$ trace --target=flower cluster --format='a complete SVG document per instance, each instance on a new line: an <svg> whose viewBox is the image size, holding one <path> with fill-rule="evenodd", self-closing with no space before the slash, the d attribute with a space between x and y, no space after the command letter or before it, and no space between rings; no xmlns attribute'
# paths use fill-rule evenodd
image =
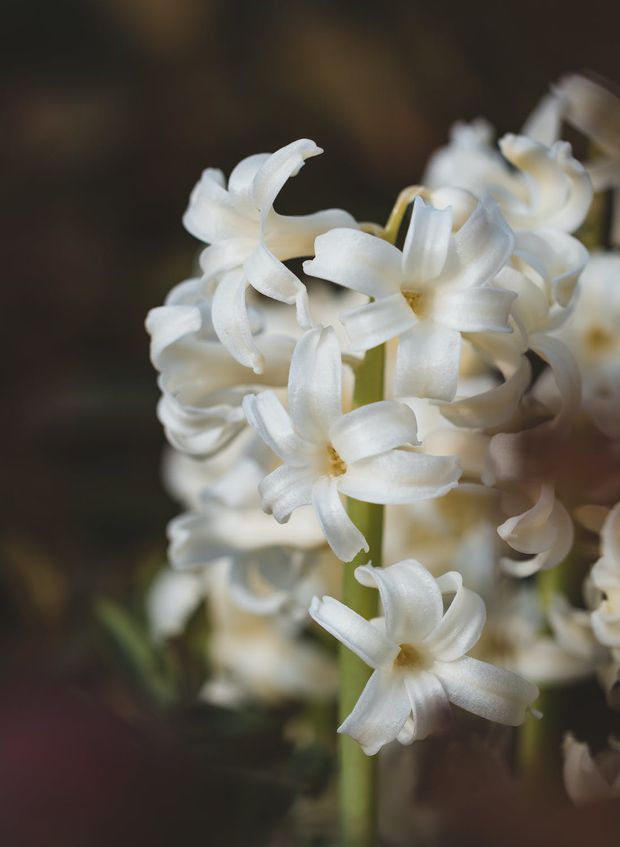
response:
<svg viewBox="0 0 620 847"><path fill-rule="evenodd" d="M495 146L492 127L482 120L454 127L449 145L433 154L421 183L402 191L386 226L358 223L350 213L337 209L285 217L273 208L282 187L321 149L307 138L241 161L226 180L220 171L207 169L193 191L183 224L203 244L200 275L173 288L164 305L152 310L146 321L161 392L158 414L173 450L166 460L166 483L187 510L169 525L169 565L154 585L149 600L154 633L160 638L180 631L198 603L208 602L213 633L208 643L214 672L203 691L205 698L233 704L247 698L332 697L336 668L318 640L304 637L316 621L374 669L356 707L340 727L372 755L393 739L408 743L439 730L451 714L450 703L493 721L517 726L539 694L535 684L563 684L597 674L612 704L620 698L620 425L620 255L605 250L601 233L591 258L580 234L592 226L597 193L620 187L619 102L588 80L572 76L554 87L519 134L506 134ZM349 500L384 506L386 567L357 566L356 579L379 592L383 616L368 622L336 599L343 563L367 561L368 540L346 510ZM601 533L600 557L586 578L584 605L576 609L559 593L543 605L527 578L592 556L593 533ZM371 354L384 347L385 392L368 403L358 389ZM603 151L597 161L582 163L561 136L565 123L574 125ZM577 784L574 748L569 742L571 784Z"/></svg>

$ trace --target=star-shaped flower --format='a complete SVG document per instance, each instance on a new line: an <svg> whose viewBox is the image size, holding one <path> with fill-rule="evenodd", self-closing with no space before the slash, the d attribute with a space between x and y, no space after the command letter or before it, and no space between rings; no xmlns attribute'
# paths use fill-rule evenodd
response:
<svg viewBox="0 0 620 847"><path fill-rule="evenodd" d="M450 702L486 719L513 726L522 723L527 709L538 695L537 687L516 674L464 655L476 644L484 627L486 614L482 598L464 587L459 572L449 572L436 579L419 563L413 560L406 560L385 568L357 567L355 575L360 584L379 589L385 617L368 621L332 597L314 598L310 611L313 619L374 669L356 705L337 731L351 735L369 756L375 754L386 744L396 739L405 744L426 738L444 725ZM444 599L451 598L444 612Z"/></svg>
<svg viewBox="0 0 620 847"><path fill-rule="evenodd" d="M284 462L265 478L259 487L264 509L281 522L285 522L297 507L312 503L328 543L339 558L349 562L360 549L368 549L365 538L348 516L340 499L340 493L370 503L406 503L442 495L456 485L459 473L455 457L426 455L406 446L418 444L416 416L406 404L394 401L382 401L366 405L343 415L341 391L342 368L340 348L334 330L317 328L306 333L297 344L292 358L288 386L288 413L272 391L244 397L243 406L249 423Z"/></svg>
<svg viewBox="0 0 620 847"><path fill-rule="evenodd" d="M511 256L514 237L495 204L489 197L477 203L472 196L464 195L470 206L476 206L463 225L453 233L453 207L436 208L416 196L403 251L379 238L360 231L338 228L318 237L315 246L316 258L303 264L306 272L368 295L372 302L344 312L341 318L350 337L352 351L365 351L395 337L399 338L394 387L396 396L414 396L450 401L456 393L461 347L461 332L510 332L508 317L515 293L492 287L490 283Z"/></svg>
<svg viewBox="0 0 620 847"><path fill-rule="evenodd" d="M259 374L263 366L262 354L254 342L245 303L247 290L250 285L264 295L289 304L296 304L299 324L305 328L312 326L305 285L282 263L288 259L312 255L315 236L337 226L355 226L355 220L344 210L331 209L304 216L281 216L273 209L274 201L288 179L298 173L306 159L320 154L322 150L312 140L300 139L271 154L257 154L243 160L232 170L227 187L222 171L206 169L193 191L183 221L190 234L211 245L202 252L200 263L207 283L216 283L212 301L213 323L218 337L233 357Z"/></svg>

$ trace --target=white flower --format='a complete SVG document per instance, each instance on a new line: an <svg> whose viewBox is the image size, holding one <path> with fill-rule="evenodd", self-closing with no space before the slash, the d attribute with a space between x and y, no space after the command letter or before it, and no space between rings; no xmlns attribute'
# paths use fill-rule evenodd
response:
<svg viewBox="0 0 620 847"><path fill-rule="evenodd" d="M342 364L339 344L332 328L307 331L297 345L291 363L288 387L288 413L274 393L269 391L245 398L243 405L249 422L284 463L266 477L260 485L263 508L284 523L297 508L312 503L328 543L339 558L349 562L360 549L368 549L365 538L348 516L340 498L341 494L371 503L405 503L442 495L456 485L459 473L454 458L429 456L410 449L396 449L409 444L417 444L416 417L410 407L395 401L383 401L367 405L343 415L341 393Z"/></svg>
<svg viewBox="0 0 620 847"><path fill-rule="evenodd" d="M456 393L461 347L461 332L510 332L508 317L515 294L493 287L489 284L509 259L513 246L513 237L494 202L487 198L477 203L469 196L469 205L475 208L463 225L453 234L453 208L434 208L418 196L415 200L403 251L377 237L356 230L334 229L316 239L314 260L303 263L305 272L369 295L374 301L343 313L341 317L350 337L353 351L365 351L395 337L399 338L394 387L395 395L451 400Z"/></svg>
<svg viewBox="0 0 620 847"><path fill-rule="evenodd" d="M618 503L608 513L601 530L601 556L592 568L590 576L592 585L601 593L597 606L592 613L592 627L600 643L613 648L620 648L620 503Z"/></svg>
<svg viewBox="0 0 620 847"><path fill-rule="evenodd" d="M513 549L530 557L519 559L502 557L501 564L504 570L512 576L527 577L540 570L554 567L564 560L572 548L574 533L573 523L565 507L556 497L553 486L547 483L533 484L520 486L521 491L509 491L504 496L504 509L510 512L522 507L522 502L527 504L523 511L508 518L497 529L499 536Z"/></svg>
<svg viewBox="0 0 620 847"><path fill-rule="evenodd" d="M182 634L192 614L204 600L209 590L209 575L204 573L178 573L170 569L164 569L158 574L149 587L146 598L146 611L152 636L155 641L176 637Z"/></svg>
<svg viewBox="0 0 620 847"><path fill-rule="evenodd" d="M312 140L300 139L271 154L258 154L242 160L232 171L226 188L222 171L206 169L193 191L183 224L191 234L210 245L201 254L201 266L207 282L216 281L212 304L215 332L232 356L259 374L263 367L263 358L253 339L245 303L248 285L270 298L296 305L299 324L306 327L311 325L306 287L282 262L292 258L312 255L314 239L319 234L336 226L355 226L355 220L345 211L332 209L305 216L281 216L274 211L273 203L287 180L298 173L305 160L323 152Z"/></svg>
<svg viewBox="0 0 620 847"><path fill-rule="evenodd" d="M234 706L257 701L270 704L291 698L312 701L331 701L336 691L338 682L338 671L332 656L318 644L304 637L303 621L280 616L276 617L257 616L239 608L230 595L228 578L222 567L215 567L211 572L209 595L207 599L209 620L212 628L207 644L210 667L210 675L201 692L201 699L220 705Z"/></svg>
<svg viewBox="0 0 620 847"><path fill-rule="evenodd" d="M594 637L587 610L572 608L563 596L554 594L545 618L551 634L544 634L543 627L545 622L535 590L526 585L512 583L500 584L499 589L486 601L489 615L484 633L475 650L476 656L500 665L522 675L533 682L543 685L565 685L592 676L609 659Z"/></svg>
<svg viewBox="0 0 620 847"><path fill-rule="evenodd" d="M528 120L524 128L524 133L545 144L550 144L560 137L562 122L571 125L591 141L591 150L595 149L594 157L585 163L596 192L611 188L615 190L612 218L612 242L617 246L620 242L620 144L620 99L608 89L588 78L575 74L571 74L561 79L543 99Z"/></svg>
<svg viewBox="0 0 620 847"><path fill-rule="evenodd" d="M563 774L566 791L573 802L578 806L598 801L620 797L620 742L610 738L609 748L593 756L587 744L578 741L569 733L565 738L563 746L564 760Z"/></svg>
<svg viewBox="0 0 620 847"><path fill-rule="evenodd" d="M278 524L262 511L258 489L259 482L275 466L272 453L250 428L244 435L211 459L198 460L179 454L166 462L168 485L173 494L190 506L191 510L174 518L168 525L168 560L174 569L185 574L203 573L225 561L231 599L238 605L255 614L281 614L306 615L309 587L317 585L317 568L326 549L323 534L311 507L300 508L286 525ZM325 582L319 579L318 584L326 587Z"/></svg>
<svg viewBox="0 0 620 847"><path fill-rule="evenodd" d="M356 579L364 585L379 588L385 617L371 623L332 597L315 598L309 612L315 620L373 668L373 672L354 709L338 730L354 737L369 756L394 739L406 744L426 737L441 727L445 720L449 702L482 717L509 725L519 725L524 719L526 710L538 695L537 687L511 672L464 655L478 642L485 623L485 607L480 597L463 586L460 574L451 571L435 580L418 561L406 560L384 569L365 566L356 569ZM444 612L444 598L453 597Z"/></svg>
<svg viewBox="0 0 620 847"><path fill-rule="evenodd" d="M580 280L580 297L570 319L555 332L575 357L582 375L583 395L583 407L598 428L611 438L619 438L620 431L620 253L607 253L599 252L592 255Z"/></svg>
<svg viewBox="0 0 620 847"><path fill-rule="evenodd" d="M479 196L488 191L498 203L507 222L514 230L536 230L542 228L552 228L568 233L577 229L584 220L592 201L592 184L587 171L573 156L570 144L563 141L549 141L549 146L524 135L507 134L498 141L504 162L491 144L492 136L487 124L481 131L474 125L466 131L462 126L452 133L451 144L435 153L429 162L423 181L432 188L439 188L447 184L466 189Z"/></svg>
<svg viewBox="0 0 620 847"><path fill-rule="evenodd" d="M262 357L263 367L260 375L249 375L247 368L233 360L214 332L212 309L204 299L197 306L182 302L187 283L183 283L171 292L166 305L152 309L147 316L146 327L151 336L151 361L160 374L159 385L162 393L157 412L169 441L176 449L195 455L210 455L223 447L247 425L241 405L244 394L256 392L262 386L276 387L285 385L295 340L274 334L260 335L255 344ZM258 330L258 318L254 316L254 324Z"/></svg>

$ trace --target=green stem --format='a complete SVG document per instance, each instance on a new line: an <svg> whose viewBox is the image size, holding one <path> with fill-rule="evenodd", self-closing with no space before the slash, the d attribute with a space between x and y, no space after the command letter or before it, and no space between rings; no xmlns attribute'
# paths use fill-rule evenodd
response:
<svg viewBox="0 0 620 847"><path fill-rule="evenodd" d="M339 736L341 838L341 847L372 847L375 843L376 817L376 759L365 755L357 743L345 734ZM349 564L345 564L342 602L367 619L377 615L377 592L359 584L354 577L355 568L370 561L376 566L382 565L383 506L348 499L348 514L365 536L369 546L369 553L362 551ZM341 644L339 653L340 673L339 718L341 722L353 709L370 675L370 668L353 653ZM354 398L355 407L383 399L384 350L382 346L368 351L356 375Z"/></svg>
<svg viewBox="0 0 620 847"><path fill-rule="evenodd" d="M529 790L536 791L542 788L549 789L557 781L560 755L561 733L559 728L562 690L556 687L540 686L540 695L535 707L543 714L541 719L529 714L519 731L517 750L517 765L524 787ZM540 571L536 576L536 587L539 605L546 617L553 595L562 592L566 587L570 562L570 556L566 561L551 569Z"/></svg>

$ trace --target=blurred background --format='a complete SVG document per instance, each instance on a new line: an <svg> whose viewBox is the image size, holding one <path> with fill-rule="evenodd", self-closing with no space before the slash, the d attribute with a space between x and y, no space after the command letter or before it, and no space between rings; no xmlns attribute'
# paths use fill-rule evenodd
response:
<svg viewBox="0 0 620 847"><path fill-rule="evenodd" d="M152 691L136 692L101 622L119 608L138 609L144 584L165 557L165 522L179 510L162 490L159 475L163 437L154 413L158 394L143 323L148 308L160 304L169 288L191 273L198 245L180 226L188 195L204 166L230 168L246 154L271 150L306 135L327 152L285 190L279 209L293 213L340 205L361 219L384 221L400 188L418 179L429 154L445 141L452 121L484 115L501 131L517 130L550 83L567 71L587 69L620 83L618 5L598 0L579 5L523 0L516 6L490 2L313 2L180 0L3 0L0 31L3 225L0 239L4 280L4 461L0 593L0 842L9 846L25 844L223 844L270 843L272 824L288 806L292 790L276 718L252 714L241 727L214 713L199 721L191 707L164 720L158 707L158 669L153 669ZM231 819L226 802L241 803L249 830ZM475 835L475 843L499 843L495 832ZM273 759L279 777L271 781L263 774ZM322 765L308 762L310 783Z"/></svg>

